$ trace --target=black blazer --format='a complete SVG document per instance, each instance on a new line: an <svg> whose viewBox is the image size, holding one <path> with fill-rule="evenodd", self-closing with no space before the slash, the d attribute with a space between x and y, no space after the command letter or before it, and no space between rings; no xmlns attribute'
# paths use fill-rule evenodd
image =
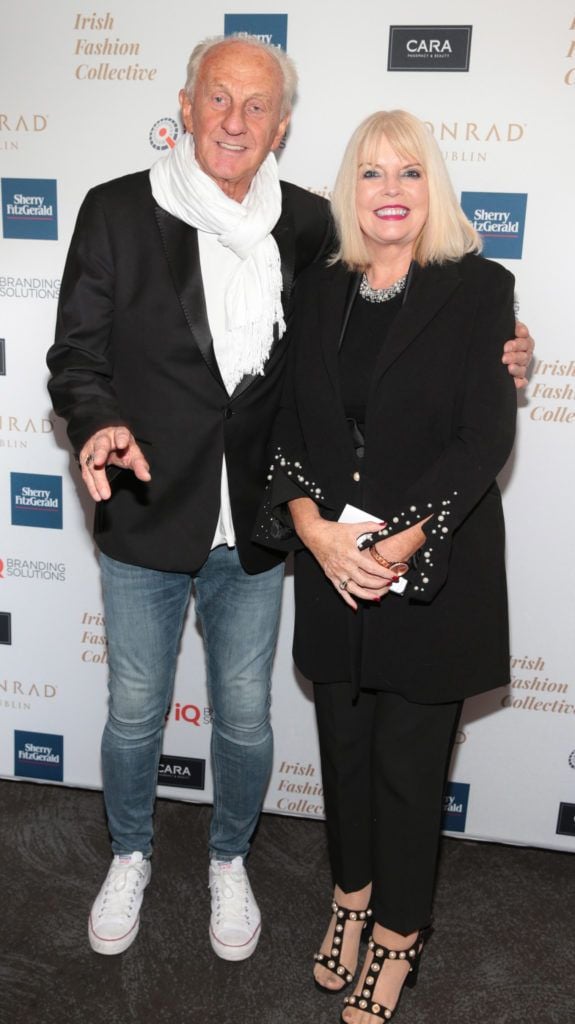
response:
<svg viewBox="0 0 575 1024"><path fill-rule="evenodd" d="M390 534L432 513L434 518L424 527L427 539L405 596L388 595L378 606L366 603L357 615L343 602L308 551L296 554L296 618L294 657L303 674L316 681L352 678L365 686L394 690L422 703L453 700L507 683L509 670L503 514L495 477L508 458L513 444L516 409L515 386L501 362L502 343L513 334L513 276L499 265L474 255L461 260L423 269L414 264L408 295L390 330L377 360L366 410L365 456L358 459L345 416L340 393L338 351L361 278L340 266L311 268L298 282L288 375L282 406L275 428L268 496L257 537L287 548L293 543L283 527L282 504L299 493L315 498L327 518L336 519L347 502L388 521Z"/></svg>
<svg viewBox="0 0 575 1024"><path fill-rule="evenodd" d="M137 482L132 473L112 468L112 499L96 506L95 537L100 548L111 557L124 562L167 571L193 572L201 566L210 550L220 506L221 455L226 455L233 520L241 563L249 573L264 571L278 562L282 555L252 543L251 535L265 480L266 446L279 399L287 346L287 336L273 345L263 376L244 378L229 398L218 371L205 307L196 230L159 208L153 200L147 171L117 179L90 190L81 208L63 275L57 319L56 339L47 359L52 375L49 387L56 412L67 420L69 437L76 453L97 429L121 423L129 426L150 463L152 483ZM328 205L322 198L282 182L282 214L273 232L282 258L284 312L288 315L293 284L299 273L332 246L333 235Z"/></svg>

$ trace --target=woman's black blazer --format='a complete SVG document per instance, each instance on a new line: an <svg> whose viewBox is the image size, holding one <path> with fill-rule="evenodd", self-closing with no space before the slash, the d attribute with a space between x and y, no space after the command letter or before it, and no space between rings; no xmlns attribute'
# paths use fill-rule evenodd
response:
<svg viewBox="0 0 575 1024"><path fill-rule="evenodd" d="M287 546L274 512L296 494L309 494L318 502L325 517L336 519L347 502L387 521L392 533L432 513L417 568L410 571L410 586L403 597L390 593L379 605L364 603L357 614L345 604L308 551L298 551L295 560L296 614L294 656L300 671L315 681L353 679L355 684L398 692L412 700L433 703L459 699L507 683L509 670L508 625L504 551L504 525L500 493L495 479L512 451L517 401L514 383L501 361L502 343L514 334L513 276L500 265L472 254L459 261L421 268L414 263L407 296L384 342L376 363L366 411L364 458L358 459L342 405L337 357L360 277L340 265L311 267L298 281L289 370L270 459L268 500L258 539Z"/></svg>

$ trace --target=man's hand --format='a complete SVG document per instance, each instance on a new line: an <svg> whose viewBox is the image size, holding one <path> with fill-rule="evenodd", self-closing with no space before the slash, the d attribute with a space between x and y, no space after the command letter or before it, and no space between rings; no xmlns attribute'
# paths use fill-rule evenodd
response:
<svg viewBox="0 0 575 1024"><path fill-rule="evenodd" d="M504 353L501 361L507 365L509 373L514 377L515 386L519 390L525 387L528 382L525 372L532 358L534 347L534 342L526 325L516 320L516 337L506 342L504 346Z"/></svg>
<svg viewBox="0 0 575 1024"><path fill-rule="evenodd" d="M82 477L91 497L97 502L108 499L111 495L111 489L106 474L106 465L112 465L131 470L139 480L146 482L151 480L149 466L133 436L126 426L104 428L96 432L84 445L79 456Z"/></svg>

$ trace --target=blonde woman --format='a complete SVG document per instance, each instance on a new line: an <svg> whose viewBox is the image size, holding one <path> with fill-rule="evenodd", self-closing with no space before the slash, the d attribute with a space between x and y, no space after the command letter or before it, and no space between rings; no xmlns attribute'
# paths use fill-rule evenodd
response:
<svg viewBox="0 0 575 1024"><path fill-rule="evenodd" d="M430 925L445 776L463 698L502 685L508 681L508 635L502 506L496 478L512 450L517 399L513 382L501 363L501 346L514 333L513 277L506 269L479 256L480 240L460 209L437 146L422 122L404 111L377 112L358 127L347 148L332 197L340 247L330 266L315 265L298 280L288 379L276 428L264 531L269 543L290 546L292 526L300 547L295 559L296 620L294 654L298 667L314 684L323 773L329 849L335 885L331 920L315 961L315 983L328 992L350 991L341 1017L345 1024L381 1024L392 1016L405 983L413 984ZM364 964L358 969L361 933L369 922L372 933Z"/></svg>

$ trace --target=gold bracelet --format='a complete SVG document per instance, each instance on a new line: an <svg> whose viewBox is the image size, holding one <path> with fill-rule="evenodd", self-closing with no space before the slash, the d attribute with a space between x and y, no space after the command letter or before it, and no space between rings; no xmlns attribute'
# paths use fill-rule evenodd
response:
<svg viewBox="0 0 575 1024"><path fill-rule="evenodd" d="M409 568L409 564L403 561L399 561L391 563L385 559L381 555L376 549L376 545L372 545L369 549L371 555L378 564L400 576L408 572Z"/></svg>

